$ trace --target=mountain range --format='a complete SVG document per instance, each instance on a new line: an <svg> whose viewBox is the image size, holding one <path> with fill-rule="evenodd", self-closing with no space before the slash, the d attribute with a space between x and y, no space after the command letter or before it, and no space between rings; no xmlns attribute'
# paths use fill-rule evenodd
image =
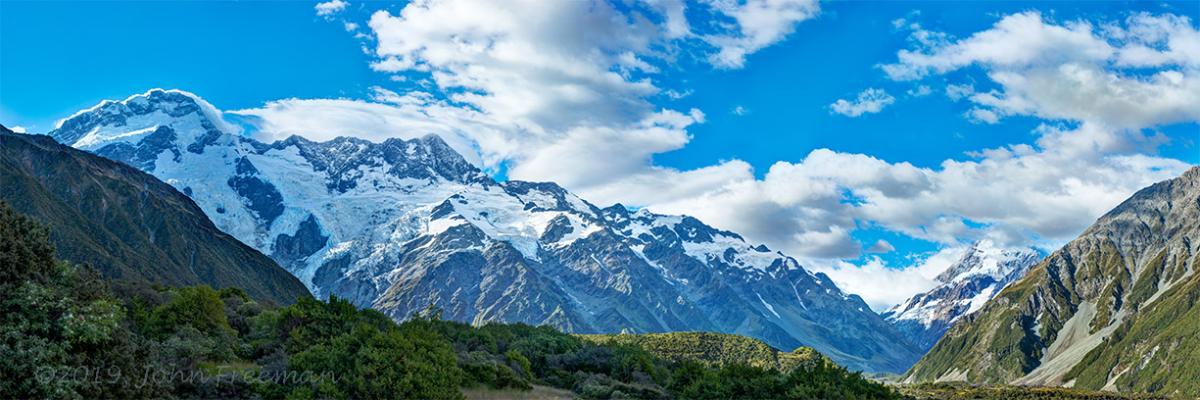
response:
<svg viewBox="0 0 1200 400"><path fill-rule="evenodd" d="M431 306L441 310L443 317L478 324L495 321L551 325L572 333L711 331L748 335L785 350L809 345L847 368L872 372L904 372L919 356L919 350L855 295L843 293L825 274L811 273L791 257L686 216L662 215L617 205L600 208L553 183L496 181L467 161L437 136L414 133L411 139L391 139L378 143L346 137L318 143L297 136L267 144L237 133L241 130L225 122L216 108L189 92L157 89L119 101L106 101L62 120L50 134L56 141L137 167L189 195L218 228L276 260L319 297L336 296L402 320Z"/></svg>
<svg viewBox="0 0 1200 400"><path fill-rule="evenodd" d="M278 304L291 304L301 297L310 297L304 285L271 259L220 230L191 199L154 177L129 166L62 145L48 137L18 134L0 125L0 199L16 210L50 227L50 238L60 259L92 266L108 279L157 283L172 286L206 284L217 288L239 287L256 300Z"/></svg>
<svg viewBox="0 0 1200 400"><path fill-rule="evenodd" d="M1103 216L1079 236L1038 263L1023 278L1008 287L977 312L964 317L906 374L909 381L965 381L975 383L1011 383L1025 385L1058 385L1081 388L1158 393L1189 398L1200 396L1200 368L1195 367L1200 354L1200 274L1195 273L1200 251L1200 167L1193 167L1181 176L1144 188Z"/></svg>
<svg viewBox="0 0 1200 400"><path fill-rule="evenodd" d="M918 294L882 313L883 317L892 324L923 352L928 351L956 321L965 315L975 312L1007 286L1025 275L1027 271L1043 257L1042 253L1034 249L1009 249L999 247L990 240L985 239L971 244L957 261L935 278L939 284L928 291Z"/></svg>

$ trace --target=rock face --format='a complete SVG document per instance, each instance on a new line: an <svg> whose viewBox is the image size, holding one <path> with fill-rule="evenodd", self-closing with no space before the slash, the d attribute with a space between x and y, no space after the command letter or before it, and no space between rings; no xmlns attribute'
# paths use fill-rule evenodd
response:
<svg viewBox="0 0 1200 400"><path fill-rule="evenodd" d="M204 284L219 288L238 286L260 301L288 304L310 295L304 285L269 258L219 230L187 196L152 176L129 166L62 145L48 137L16 134L0 126L0 199L9 203L16 210L48 225L59 258L93 266L108 278L149 282L176 286ZM157 140L157 136L150 134L148 140Z"/></svg>
<svg viewBox="0 0 1200 400"><path fill-rule="evenodd" d="M977 311L1004 288L1025 275L1028 270L1044 256L1034 249L1001 249L989 240L982 240L971 245L959 260L935 279L941 284L927 292L916 295L882 314L884 318L906 336L922 352L929 350L953 324L963 316Z"/></svg>
<svg viewBox="0 0 1200 400"><path fill-rule="evenodd" d="M143 168L190 195L222 229L278 261L321 297L335 295L403 319L432 305L441 309L444 317L478 324L493 321L545 324L580 333L712 331L750 335L783 350L809 345L850 369L901 373L917 359L918 353L858 297L841 292L825 275L810 273L790 257L760 245L752 246L735 233L714 229L693 218L629 210L619 204L602 210L552 183L495 182L436 136L376 143L344 137L321 143L294 137L268 145L233 133L214 117L220 112L186 92L154 90L119 102L107 102L68 118L51 135L63 142Z"/></svg>
<svg viewBox="0 0 1200 400"><path fill-rule="evenodd" d="M1037 264L1025 277L1007 288L980 310L954 326L907 375L911 381L962 380L978 383L1006 383L1067 386L1128 391L1144 391L1189 397L1200 396L1200 336L1200 275L1195 274L1200 241L1200 167L1194 167L1180 177L1145 188L1108 213L1078 237Z"/></svg>

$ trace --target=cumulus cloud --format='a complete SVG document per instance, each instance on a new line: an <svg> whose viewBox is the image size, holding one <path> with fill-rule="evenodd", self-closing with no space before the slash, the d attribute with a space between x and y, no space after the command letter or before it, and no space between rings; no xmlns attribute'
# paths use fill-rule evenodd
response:
<svg viewBox="0 0 1200 400"><path fill-rule="evenodd" d="M657 38L656 27L624 14L606 2L570 2L533 3L517 6L508 3L449 0L412 2L395 15L386 11L378 11L372 15L368 24L377 38L375 70L387 72L410 70L429 73L433 81L453 101L469 105L495 117L543 129L564 130L581 122L597 124L635 120L654 109L645 98L659 91L650 80L639 75L649 68L643 58Z"/></svg>
<svg viewBox="0 0 1200 400"><path fill-rule="evenodd" d="M805 256L856 256L853 238L841 233L855 229L859 221L869 221L886 229L948 245L989 236L1004 244L1027 244L1035 238L1058 244L1078 233L1097 217L1143 186L1181 174L1189 165L1175 160L1135 154L1079 154L1074 151L1089 142L1092 148L1111 147L1125 139L1086 127L1066 131L1045 127L1040 142L1047 147L1021 145L980 151L973 160L946 160L937 168L919 168L907 163L889 163L866 155L842 153L823 149L815 150L798 163L780 162L771 167L764 179L731 184L700 197L657 206L670 211L691 213L730 229L747 232L748 236ZM775 212L750 214L738 210L779 210ZM761 227L787 227L778 231ZM821 232L818 237L809 237L810 232Z"/></svg>
<svg viewBox="0 0 1200 400"><path fill-rule="evenodd" d="M341 0L332 0L325 2L320 2L314 6L318 16L329 17L342 11L350 4L348 2Z"/></svg>
<svg viewBox="0 0 1200 400"><path fill-rule="evenodd" d="M697 34L692 33L681 2L653 1L646 7L618 7L605 1L534 2L519 7L507 2L447 0L412 2L397 13L378 11L372 15L368 24L378 40L373 68L385 72L414 71L428 73L439 88L445 90L453 101L467 104L497 117L548 130L565 130L576 125L622 123L639 120L655 110L647 98L662 91L650 80L659 70L654 63L668 58ZM697 13L734 20L732 24L718 24L715 32L700 37L716 49L710 59L719 67L735 68L743 65L745 56L783 39L799 21L812 17L819 10L815 1L753 0L741 3L720 2L706 3ZM650 15L664 21L660 24L651 23ZM675 99L680 92L666 92Z"/></svg>
<svg viewBox="0 0 1200 400"><path fill-rule="evenodd" d="M23 126L13 126L9 128L9 129L14 132L19 133L26 133L28 129Z"/></svg>
<svg viewBox="0 0 1200 400"><path fill-rule="evenodd" d="M877 113L890 104L894 103L895 99L885 91L881 89L869 88L858 94L856 99L848 101L844 99L839 99L830 106L831 111L849 117L856 117L870 113Z"/></svg>
<svg viewBox="0 0 1200 400"><path fill-rule="evenodd" d="M744 65L746 56L781 40L791 34L794 30L796 23L814 17L819 9L818 2L813 0L748 0L743 2L721 1L710 2L714 8L735 21L735 28L721 34L705 36L705 40L718 48L718 52L710 56L710 60L714 65L724 68L740 68Z"/></svg>
<svg viewBox="0 0 1200 400"><path fill-rule="evenodd" d="M961 69L968 66L980 66L997 89L977 93L971 85L947 85L946 94L953 100L967 99L976 106L964 115L973 122L994 123L1013 115L1033 116L1051 120L1086 121L1113 129L1138 129L1156 125L1200 120L1200 36L1186 16L1135 14L1125 20L1096 23L1081 20L1056 23L1033 11L1004 16L992 27L959 40L945 40L947 35L929 31L916 24L911 24L914 48L899 50L896 63L883 65L882 69L890 79L901 81L916 80ZM1150 74L1138 68L1158 68Z"/></svg>

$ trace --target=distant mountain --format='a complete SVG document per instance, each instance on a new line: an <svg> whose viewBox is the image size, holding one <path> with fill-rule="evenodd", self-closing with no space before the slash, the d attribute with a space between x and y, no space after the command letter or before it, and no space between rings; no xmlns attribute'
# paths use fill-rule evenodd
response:
<svg viewBox="0 0 1200 400"><path fill-rule="evenodd" d="M956 381L1072 386L1081 388L1149 392L1192 398L1200 396L1200 335L1200 274L1195 273L1200 249L1200 167L1194 167L1180 177L1152 185L1140 191L1101 218L1078 237L1036 265L1025 277L1007 288L977 312L957 323L908 374L909 381Z"/></svg>
<svg viewBox="0 0 1200 400"><path fill-rule="evenodd" d="M783 350L809 345L843 365L856 370L902 372L920 355L858 297L841 292L824 274L811 274L790 257L685 216L666 216L616 205L602 210L553 183L495 182L435 135L376 143L347 137L319 143L296 137L268 145L237 134L215 117L220 112L194 95L178 91L153 90L119 102L107 101L64 120L51 134L61 142L140 167L189 194L220 228L270 256L302 280L319 297L336 295L402 320L431 305L443 309L443 317L478 324L495 321L549 324L569 332L596 333L702 330L750 335Z"/></svg>
<svg viewBox="0 0 1200 400"><path fill-rule="evenodd" d="M219 288L234 286L242 288L253 298L287 305L309 294L304 285L269 258L219 230L188 197L150 175L125 165L59 144L49 137L19 134L0 126L0 200L7 202L17 211L49 225L59 258L94 266L106 277L164 284L174 286L206 284Z"/></svg>
<svg viewBox="0 0 1200 400"><path fill-rule="evenodd" d="M983 240L972 244L952 266L935 278L939 285L924 293L918 294L882 314L887 321L892 324L923 352L929 350L953 324L963 316L978 310L1006 286L1024 276L1027 271L1042 258L1043 254L1033 249L1001 249L989 240Z"/></svg>

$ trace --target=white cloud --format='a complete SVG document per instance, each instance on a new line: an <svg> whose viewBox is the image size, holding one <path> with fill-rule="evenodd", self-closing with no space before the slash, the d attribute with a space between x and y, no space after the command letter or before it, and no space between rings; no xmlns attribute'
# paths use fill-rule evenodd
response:
<svg viewBox="0 0 1200 400"><path fill-rule="evenodd" d="M1082 64L1064 64L1059 67L1017 72L1007 71L994 71L989 74L992 79L1003 87L1004 91L993 91L972 94L969 99L974 103L999 115L1030 115L1053 120L1089 121L1120 129L1135 129L1159 125L1200 120L1200 74L1196 70L1184 71L1168 70L1155 73L1147 77L1130 76L1103 70L1095 66Z"/></svg>
<svg viewBox="0 0 1200 400"><path fill-rule="evenodd" d="M953 101L958 101L975 93L973 85L967 84L951 84L946 86L945 91L946 96Z"/></svg>
<svg viewBox="0 0 1200 400"><path fill-rule="evenodd" d="M987 237L1007 246L1041 244L1052 248L1074 237L1099 216L1144 186L1179 175L1190 166L1183 162L1135 153L1139 142L1154 138L1135 138L1086 125L1075 129L1040 127L1038 145L1015 145L972 153L972 159L943 161L937 168L921 168L905 163L890 163L870 156L817 149L797 163L777 162L761 180L742 177L693 197L651 204L653 211L690 214L719 227L741 232L747 237L807 258L853 258L861 254L860 245L849 233L865 224L950 246ZM625 188L622 193L653 192L654 188Z"/></svg>
<svg viewBox="0 0 1200 400"><path fill-rule="evenodd" d="M895 247L885 240L879 239L870 247L865 251L868 253L889 253L896 250Z"/></svg>
<svg viewBox="0 0 1200 400"><path fill-rule="evenodd" d="M584 190L593 186L603 186L616 179L642 173L651 167L651 155L681 148L690 140L685 128L693 123L702 122L704 117L697 109L691 115L668 110L650 115L645 119L629 126L591 126L572 128L562 137L539 148L537 152L526 156L510 170L510 176L516 179L543 180L552 180L565 186Z"/></svg>
<svg viewBox="0 0 1200 400"><path fill-rule="evenodd" d="M731 111L731 113L737 116L743 116L749 113L749 110L744 107L745 106L737 105Z"/></svg>
<svg viewBox="0 0 1200 400"><path fill-rule="evenodd" d="M1040 13L1031 11L1002 17L993 27L960 40L914 40L915 48L898 51L896 63L881 66L893 80L915 80L936 74L943 74L973 65L979 66L999 89L977 92L969 85L948 85L946 93L952 100L967 99L975 105L966 115L971 121L994 124L1006 116L1021 115L1053 120L1085 121L1114 129L1138 129L1158 125L1200 120L1200 35L1186 16L1135 14L1121 22L1094 23L1080 20L1061 23L1046 20ZM914 38L939 35L912 24ZM1150 73L1128 67L1160 69Z"/></svg>
<svg viewBox="0 0 1200 400"><path fill-rule="evenodd" d="M329 17L342 11L350 4L348 2L341 0L333 0L319 3L314 6L318 16Z"/></svg>
<svg viewBox="0 0 1200 400"><path fill-rule="evenodd" d="M995 124L999 122L1001 117L994 111L990 109L976 107L967 111L965 115L969 121L982 124Z"/></svg>
<svg viewBox="0 0 1200 400"><path fill-rule="evenodd" d="M368 24L379 40L374 54L380 59L372 67L388 73L409 70L429 73L437 87L448 93L451 100L471 106L497 118L549 130L565 130L575 125L635 121L654 109L645 98L659 92L649 79L619 72L620 67L644 70L648 64L640 56L649 53L659 31L642 20L623 14L605 2L540 2L517 6L508 3L459 0L412 2L395 15L386 11L374 12Z"/></svg>
<svg viewBox="0 0 1200 400"><path fill-rule="evenodd" d="M1108 43L1094 36L1092 25L1082 21L1063 26L1047 24L1038 12L1024 12L1003 17L992 29L976 33L965 39L951 43L920 41L928 46L917 50L901 50L897 55L899 63L882 66L888 76L896 80L911 80L921 78L933 73L944 73L972 64L980 64L993 67L1025 67L1041 65L1055 65L1066 61L1085 60L1099 61L1108 58L1114 51ZM931 33L917 26L913 33L918 36L924 36Z"/></svg>
<svg viewBox="0 0 1200 400"><path fill-rule="evenodd" d="M714 0L710 2L715 9L736 21L736 29L721 34L705 36L705 40L717 47L719 51L710 56L710 61L716 66L724 68L741 68L745 63L745 56L784 39L793 32L797 23L814 17L819 10L819 2L812 0L747 0L742 2Z"/></svg>
<svg viewBox="0 0 1200 400"><path fill-rule="evenodd" d="M946 270L964 254L965 247L954 245L917 259L910 265L899 266L888 265L878 257L870 257L865 263L858 265L843 261L826 262L818 260L808 264L816 271L825 273L845 292L858 294L875 312L882 312L894 305L906 300L914 294L927 291L937 286L936 276Z"/></svg>
<svg viewBox="0 0 1200 400"><path fill-rule="evenodd" d="M13 126L9 128L10 130L16 133L27 133L27 128L26 128L22 126Z"/></svg>
<svg viewBox="0 0 1200 400"><path fill-rule="evenodd" d="M895 99L885 91L881 89L869 88L858 94L856 99L849 101L843 99L839 99L830 106L831 111L849 117L856 117L870 113L877 113L890 104L894 103Z"/></svg>
<svg viewBox="0 0 1200 400"><path fill-rule="evenodd" d="M693 94L693 90L689 89L683 91L679 91L672 89L667 90L662 93L672 100L678 100L689 96Z"/></svg>
<svg viewBox="0 0 1200 400"><path fill-rule="evenodd" d="M928 95L932 93L932 89L926 85L918 85L917 87L910 89L906 92L909 96L914 97L923 97Z"/></svg>

